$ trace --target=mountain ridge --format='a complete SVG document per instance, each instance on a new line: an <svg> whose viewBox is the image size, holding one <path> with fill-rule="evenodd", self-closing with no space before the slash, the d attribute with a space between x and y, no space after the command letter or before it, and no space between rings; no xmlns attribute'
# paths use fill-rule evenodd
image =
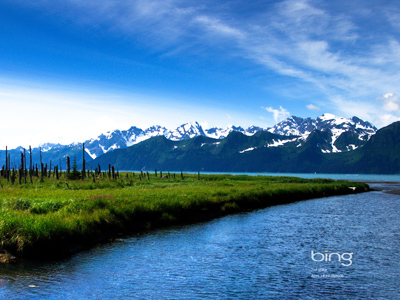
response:
<svg viewBox="0 0 400 300"><path fill-rule="evenodd" d="M253 172L321 173L339 173L394 174L400 173L400 121L379 130L364 146L352 151L325 153L320 151L320 142L330 132L319 130L315 130L310 134L302 147L289 142L280 147L268 147L274 140L284 138L283 136L264 131L259 132L251 136L247 136L239 132L233 132L222 140L199 136L188 140L176 141L169 140L163 136L153 138L127 148L107 153L93 161L93 163L103 165L109 163L113 164L117 169L132 170L163 170L178 171L182 169L186 171ZM285 137L290 140L292 136Z"/></svg>
<svg viewBox="0 0 400 300"><path fill-rule="evenodd" d="M134 146L152 138L161 136L171 141L183 141L201 137L214 139L213 145L226 144L222 141L232 133L238 137L235 133L240 133L245 136L250 137L259 135L272 134L268 139L263 137L264 144L256 143L251 143L239 150L240 154L256 152L261 148L279 148L290 147L301 148L308 145L307 140L311 135L317 150L321 153L338 153L352 151L364 145L376 132L376 126L355 116L350 119L335 116L331 114L324 114L316 119L293 116L282 121L272 127L265 129L254 125L247 128L232 125L224 129L216 127L205 129L197 122L187 123L180 126L173 130L157 125L152 126L144 130L132 125L128 130L114 130L85 141L85 161L89 162L113 151ZM40 151L44 162L52 161L52 165L65 163L66 156L72 157L76 156L78 165L82 164L82 143L74 143L67 145L63 145L52 143L46 143L32 150L34 158L34 164L39 163L38 158ZM18 168L18 158L23 148L19 147L8 152L14 157L13 165ZM0 151L0 163L4 163L4 151ZM315 131L321 132L313 135ZM209 147L206 142L204 147Z"/></svg>
<svg viewBox="0 0 400 300"><path fill-rule="evenodd" d="M144 130L134 126L131 127L127 130L115 130L100 135L95 139L86 140L85 145L86 151L90 156L93 159L103 154L116 149L126 148L155 136L164 136L168 139L176 141L188 139L198 136L205 136L220 139L227 137L230 133L236 131L244 134L250 136L260 131L267 131L277 134L286 136L291 135L299 136L299 142L305 141L310 133L315 129L324 131L331 130L330 146L324 148L324 152L339 152L353 150L361 146L376 132L377 128L370 123L357 117L347 119L329 114L324 114L315 120L310 118L304 118L293 116L284 120L270 128L264 128L253 125L245 129L243 127L231 125L226 128L213 127L205 130L198 122L185 123L173 130L170 130L165 127L158 125L152 126ZM346 138L339 139L343 133L350 131Z"/></svg>

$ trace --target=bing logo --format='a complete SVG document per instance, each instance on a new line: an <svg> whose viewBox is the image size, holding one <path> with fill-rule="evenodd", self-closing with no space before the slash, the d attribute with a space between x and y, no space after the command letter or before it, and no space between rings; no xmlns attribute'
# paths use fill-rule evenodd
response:
<svg viewBox="0 0 400 300"><path fill-rule="evenodd" d="M312 251L311 252L311 259L316 262L320 262L324 261L326 262L335 261L341 262L342 265L347 267L348 266L352 265L352 261L353 253L341 253L343 254L337 253L329 253L329 255L327 250L326 249L325 253L320 253Z"/></svg>

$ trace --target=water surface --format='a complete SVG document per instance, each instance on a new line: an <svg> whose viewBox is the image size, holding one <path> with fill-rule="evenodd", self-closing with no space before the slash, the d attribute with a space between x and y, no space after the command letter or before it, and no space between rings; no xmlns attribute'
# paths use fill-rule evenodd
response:
<svg viewBox="0 0 400 300"><path fill-rule="evenodd" d="M116 242L103 244L60 261L36 263L24 260L23 264L0 266L0 298L5 299L177 299L399 299L400 243L400 196L377 191L361 194L317 199L272 207L247 213L232 215L211 221L192 225L171 227L125 237ZM322 253L352 253L351 265L345 266L337 260L316 262L311 259L311 251Z"/></svg>

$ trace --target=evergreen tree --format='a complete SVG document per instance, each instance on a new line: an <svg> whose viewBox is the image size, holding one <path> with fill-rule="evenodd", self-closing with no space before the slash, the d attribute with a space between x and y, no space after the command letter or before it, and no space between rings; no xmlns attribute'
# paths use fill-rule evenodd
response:
<svg viewBox="0 0 400 300"><path fill-rule="evenodd" d="M72 170L67 176L68 179L72 180L76 180L81 179L81 172L78 171L77 168L76 156L74 156L72 168Z"/></svg>

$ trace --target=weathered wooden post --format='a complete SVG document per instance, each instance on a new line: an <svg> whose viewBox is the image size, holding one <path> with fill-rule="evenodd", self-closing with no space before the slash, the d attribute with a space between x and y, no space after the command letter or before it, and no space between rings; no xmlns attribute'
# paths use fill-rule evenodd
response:
<svg viewBox="0 0 400 300"><path fill-rule="evenodd" d="M149 172L147 172L147 180L149 180Z"/></svg>
<svg viewBox="0 0 400 300"><path fill-rule="evenodd" d="M181 177L182 181L184 178L183 173L181 168Z"/></svg>
<svg viewBox="0 0 400 300"><path fill-rule="evenodd" d="M50 159L49 171L48 174L46 172L46 175L49 175L46 177L50 178L51 176L52 163ZM47 168L47 163L46 165L46 170ZM47 172L47 170L45 171Z"/></svg>
<svg viewBox="0 0 400 300"><path fill-rule="evenodd" d="M160 171L160 178L162 178L162 171Z"/></svg>
<svg viewBox="0 0 400 300"><path fill-rule="evenodd" d="M109 163L109 169L108 176L110 180L111 178L111 166Z"/></svg>
<svg viewBox="0 0 400 300"><path fill-rule="evenodd" d="M112 179L115 180L116 179L115 174L115 168L116 167L112 166Z"/></svg>
<svg viewBox="0 0 400 300"><path fill-rule="evenodd" d="M157 169L155 169L155 177L157 177Z"/></svg>

